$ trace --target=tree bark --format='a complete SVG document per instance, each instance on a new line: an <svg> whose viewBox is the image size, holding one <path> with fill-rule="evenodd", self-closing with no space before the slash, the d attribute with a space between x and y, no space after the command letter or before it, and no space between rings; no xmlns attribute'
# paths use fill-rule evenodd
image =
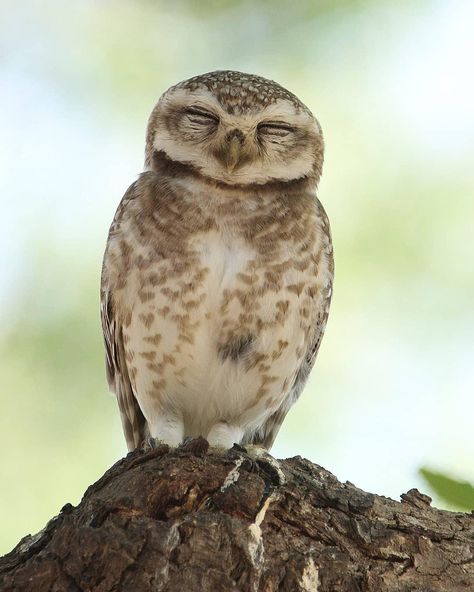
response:
<svg viewBox="0 0 474 592"><path fill-rule="evenodd" d="M205 440L171 451L165 445L147 452L135 451L117 463L87 490L79 506L68 505L37 535L24 537L12 552L0 559L0 591L5 592L81 592L194 592L261 592L288 591L322 592L437 591L450 592L474 590L474 515L443 511L430 507L430 498L412 489L399 502L362 491L350 483L341 484L330 472L299 457L280 461L235 447L227 453L208 452Z"/></svg>

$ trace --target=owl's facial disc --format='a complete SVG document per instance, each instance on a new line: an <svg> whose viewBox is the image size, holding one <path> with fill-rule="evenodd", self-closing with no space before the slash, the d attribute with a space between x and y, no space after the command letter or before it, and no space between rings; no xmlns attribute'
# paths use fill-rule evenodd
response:
<svg viewBox="0 0 474 592"><path fill-rule="evenodd" d="M149 166L152 160L150 151L164 153L170 160L187 165L205 177L230 185L263 184L275 181L289 181L303 178L318 181L322 164L323 142L319 124L307 109L300 107L286 98L281 98L263 106L258 102L240 109L235 105L223 104L209 89L190 90L177 86L163 95L151 116L148 129L147 162Z"/></svg>

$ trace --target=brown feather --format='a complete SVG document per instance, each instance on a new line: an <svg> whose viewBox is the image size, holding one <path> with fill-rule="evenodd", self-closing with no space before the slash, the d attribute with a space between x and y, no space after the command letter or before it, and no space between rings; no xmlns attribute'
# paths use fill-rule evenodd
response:
<svg viewBox="0 0 474 592"><path fill-rule="evenodd" d="M105 347L106 373L109 389L116 394L124 433L129 452L142 445L148 435L148 431L145 419L134 395L126 360L123 339L122 328L116 317L112 303L111 295L107 288L106 273L103 269L101 287L101 317ZM111 233L113 228L112 224Z"/></svg>

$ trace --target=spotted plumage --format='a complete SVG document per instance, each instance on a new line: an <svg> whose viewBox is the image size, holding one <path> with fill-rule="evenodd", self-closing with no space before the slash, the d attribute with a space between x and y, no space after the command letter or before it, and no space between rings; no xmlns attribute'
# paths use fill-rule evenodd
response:
<svg viewBox="0 0 474 592"><path fill-rule="evenodd" d="M126 192L111 226L104 259L101 292L108 382L117 396L126 440L130 450L142 445L149 436L177 446L187 437L205 436L213 446L229 447L234 443L254 443L270 447L288 410L299 396L312 367L326 325L332 288L333 266L329 221L315 193L323 162L323 141L320 126L310 112L296 97L277 84L253 75L224 71L201 75L172 87L161 98L149 119L146 142L145 170Z"/></svg>

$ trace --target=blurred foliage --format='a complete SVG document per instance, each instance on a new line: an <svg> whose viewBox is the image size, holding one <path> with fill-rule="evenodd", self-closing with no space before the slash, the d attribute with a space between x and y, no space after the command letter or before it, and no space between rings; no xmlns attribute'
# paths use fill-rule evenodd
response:
<svg viewBox="0 0 474 592"><path fill-rule="evenodd" d="M48 518L57 513L67 500L77 503L86 487L125 452L114 398L106 394L102 341L98 309L98 265L92 266L90 260L79 261L76 255L51 253L42 246L30 255L32 267L17 293L16 316L12 327L0 342L0 370L3 394L0 418L0 432L7 436L8 452L2 456L2 487L0 491L1 535L11 546L21 535L40 530ZM16 453L23 450L20 463Z"/></svg>
<svg viewBox="0 0 474 592"><path fill-rule="evenodd" d="M474 486L467 482L456 480L442 473L436 472L426 468L422 468L419 473L425 480L435 494L445 502L455 509L466 511L474 510Z"/></svg>

